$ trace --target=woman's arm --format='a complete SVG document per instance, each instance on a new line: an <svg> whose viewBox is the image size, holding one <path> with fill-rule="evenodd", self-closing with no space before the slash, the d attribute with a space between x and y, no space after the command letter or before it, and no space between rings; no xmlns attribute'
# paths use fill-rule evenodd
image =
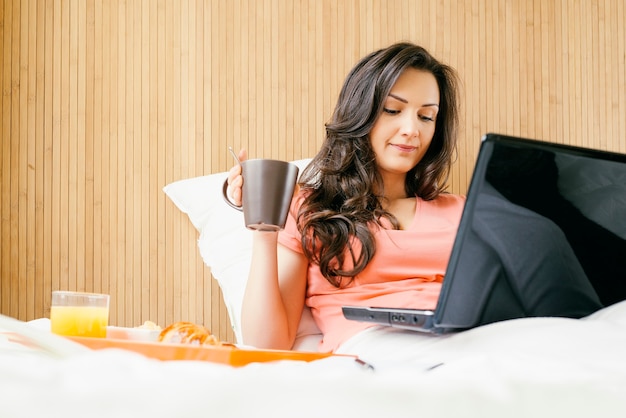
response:
<svg viewBox="0 0 626 418"><path fill-rule="evenodd" d="M304 255L291 250L278 244L278 232L268 232L254 231L253 236L253 249L249 277L245 291L242 312L242 328L243 340L245 344L261 348L276 349L291 349L294 343L305 300L306 280L308 261Z"/></svg>
<svg viewBox="0 0 626 418"><path fill-rule="evenodd" d="M284 247L278 244L278 232L253 231L252 256L249 277L245 291L242 309L242 331L244 343L261 348L278 349L291 349L294 343L304 304L308 261L305 256ZM243 179L241 175L241 166L237 164L231 168L228 178L229 196L236 205L241 205ZM238 156L240 161L247 160L247 152L242 149Z"/></svg>

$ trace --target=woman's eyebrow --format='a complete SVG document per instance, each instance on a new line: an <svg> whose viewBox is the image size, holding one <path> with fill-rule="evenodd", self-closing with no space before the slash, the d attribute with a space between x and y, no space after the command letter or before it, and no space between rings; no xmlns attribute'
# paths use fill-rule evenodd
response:
<svg viewBox="0 0 626 418"><path fill-rule="evenodd" d="M389 96L395 98L395 99L404 103L408 103L408 100L405 99L392 93L390 93Z"/></svg>
<svg viewBox="0 0 626 418"><path fill-rule="evenodd" d="M389 96L399 101L404 103L408 103L408 100L405 99L395 94L391 93L389 93ZM439 108L439 105L436 103L425 103L427 104L423 104L422 107L435 107Z"/></svg>

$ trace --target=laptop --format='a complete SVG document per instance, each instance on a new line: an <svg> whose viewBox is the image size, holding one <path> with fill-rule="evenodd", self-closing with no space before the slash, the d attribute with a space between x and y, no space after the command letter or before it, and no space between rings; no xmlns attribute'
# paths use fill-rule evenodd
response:
<svg viewBox="0 0 626 418"><path fill-rule="evenodd" d="M435 310L363 306L343 306L343 314L347 319L432 333L456 332L499 321L525 317L549 316L579 318L590 314L604 307L626 299L626 155L523 138L488 133L482 139L465 205Z"/></svg>

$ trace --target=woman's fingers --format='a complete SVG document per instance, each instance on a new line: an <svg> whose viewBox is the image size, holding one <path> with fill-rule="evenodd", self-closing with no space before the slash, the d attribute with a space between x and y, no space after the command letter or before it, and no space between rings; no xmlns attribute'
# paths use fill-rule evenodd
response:
<svg viewBox="0 0 626 418"><path fill-rule="evenodd" d="M242 169L240 165L236 164L229 170L228 177L228 195L232 202L236 205L240 206L242 203L242 188L243 184ZM241 149L238 154L239 160L243 162L247 159L247 152L245 149Z"/></svg>
<svg viewBox="0 0 626 418"><path fill-rule="evenodd" d="M238 155L239 159L239 160L243 162L243 161L247 160L247 150L243 148L241 149L240 150Z"/></svg>
<svg viewBox="0 0 626 418"><path fill-rule="evenodd" d="M240 175L235 176L229 183L229 196L234 204L241 207L242 201L242 195L243 177Z"/></svg>

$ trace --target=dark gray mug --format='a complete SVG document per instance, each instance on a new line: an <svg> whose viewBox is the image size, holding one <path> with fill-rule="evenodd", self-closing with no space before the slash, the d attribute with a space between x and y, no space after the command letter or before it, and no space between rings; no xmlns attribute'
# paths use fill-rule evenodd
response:
<svg viewBox="0 0 626 418"><path fill-rule="evenodd" d="M277 231L284 228L297 180L299 169L296 165L285 161L266 159L252 159L241 162L243 181L242 206L237 206L230 201L227 195L228 184L225 180L223 187L223 196L227 204L236 209L243 212L246 227L253 230L266 231Z"/></svg>

